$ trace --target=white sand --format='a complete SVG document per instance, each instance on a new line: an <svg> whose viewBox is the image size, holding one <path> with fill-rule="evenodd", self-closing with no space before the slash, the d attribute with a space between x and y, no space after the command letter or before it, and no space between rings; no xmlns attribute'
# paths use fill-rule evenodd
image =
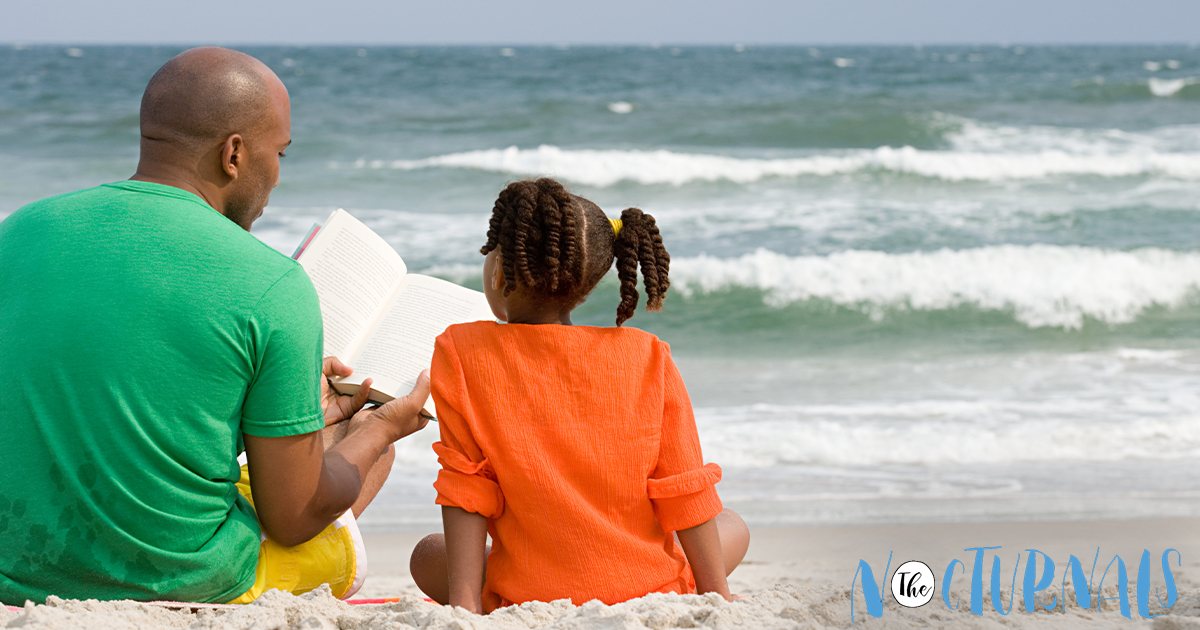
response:
<svg viewBox="0 0 1200 630"><path fill-rule="evenodd" d="M567 602L529 603L481 617L419 599L407 573L407 554L420 536L403 534L367 537L372 556L371 577L357 597L405 597L400 603L351 607L335 600L324 590L298 597L272 591L255 604L234 609L179 612L139 603L53 600L42 606L27 605L21 613L0 612L0 622L12 627L45 629L80 628L118 629L187 628L218 630L293 628L353 628L363 630L430 630L558 628L593 630L649 628L901 628L924 627L965 628L1200 628L1200 545L1200 520L1177 519L1153 521L799 528L756 530L747 562L731 577L731 587L748 598L731 604L713 596L652 595L610 607L593 602L576 607ZM1121 616L1116 601L1105 602L1101 611L1080 608L1072 598L1064 609L1026 613L1022 608L1021 584L1027 548L1037 548L1052 557L1058 566L1054 586L1038 595L1043 603L1055 596L1069 555L1077 555L1089 569L1098 545L1101 562L1094 579L1098 581L1104 566L1116 553L1126 560L1133 620ZM932 602L918 609L903 609L887 594L882 617L869 618L860 592L855 594L856 623L850 620L850 583L860 558L868 560L881 580L889 551L894 552L892 567L912 558L926 561L941 579L947 562L954 557L966 563L968 574L956 576L950 598L963 601L958 611L948 610L941 598L941 584ZM971 556L965 547L1001 545L1003 601L1007 606L1016 552L1023 554L1017 580L1017 600L1009 616L998 614L985 594L983 615L969 613ZM1164 616L1149 620L1138 618L1134 587L1142 549L1150 550L1152 583L1164 598L1160 558L1165 548L1179 549L1183 567L1174 569L1180 597ZM1111 573L1105 583L1104 596L1115 596L1115 579ZM991 563L990 555L983 575L986 594ZM1155 604L1150 613L1164 612Z"/></svg>

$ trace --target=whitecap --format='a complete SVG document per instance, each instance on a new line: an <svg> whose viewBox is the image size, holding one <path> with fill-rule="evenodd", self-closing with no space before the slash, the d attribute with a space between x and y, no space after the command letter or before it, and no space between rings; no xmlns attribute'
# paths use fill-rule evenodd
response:
<svg viewBox="0 0 1200 630"><path fill-rule="evenodd" d="M1194 78L1166 79L1161 79L1153 77L1148 80L1148 85L1151 92L1154 96L1163 97L1169 97L1176 94L1189 85L1197 83L1200 79Z"/></svg>
<svg viewBox="0 0 1200 630"><path fill-rule="evenodd" d="M762 290L766 304L777 307L808 300L822 300L835 305L856 309L882 320L890 312L906 310L933 311L965 307L1009 313L1029 328L1080 329L1088 319L1113 325L1131 322L1152 307L1177 308L1193 302L1200 288L1200 253L1184 253L1148 248L1126 252L1074 246L1002 245L970 249L891 254L877 251L846 250L825 256L787 256L763 249L733 259L705 256L673 258L671 268L673 285L686 295L746 287Z"/></svg>
<svg viewBox="0 0 1200 630"><path fill-rule="evenodd" d="M1092 419L1110 415L1112 401L1062 397L1047 401L988 399L970 401L939 399L893 402L776 405L758 404L739 407L697 408L695 413L705 455L730 467L757 467L787 465L845 466L854 468L905 465L972 465L1046 461L1111 462L1115 461L1179 459L1200 456L1200 413L1178 407L1163 417L1145 417L1099 426Z"/></svg>
<svg viewBox="0 0 1200 630"><path fill-rule="evenodd" d="M607 109L612 112L618 114L627 114L633 111L633 106L631 103L624 101L618 101L607 104Z"/></svg>
<svg viewBox="0 0 1200 630"><path fill-rule="evenodd" d="M1153 176L1200 181L1200 151L1166 153L1150 150L1131 151L1124 154L1085 154L1059 149L1045 149L1034 152L927 151L908 147L882 147L871 150L846 150L795 158L741 158L721 155L675 152L664 150L567 150L551 145L542 145L532 150L513 147L462 152L415 160L350 162L354 167L389 168L404 170L431 168L462 168L522 175L546 175L592 186L610 186L624 180L644 184L683 184L696 181L727 181L746 184L770 177L823 177L861 172L882 171L954 181L999 181L1037 179L1060 176L1091 176L1109 178Z"/></svg>

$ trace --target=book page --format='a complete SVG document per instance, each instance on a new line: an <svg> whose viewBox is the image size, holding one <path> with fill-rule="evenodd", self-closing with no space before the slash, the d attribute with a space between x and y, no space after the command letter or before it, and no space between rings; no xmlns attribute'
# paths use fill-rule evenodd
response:
<svg viewBox="0 0 1200 630"><path fill-rule="evenodd" d="M336 210L330 217L298 259L312 281L319 296L324 328L324 356L334 355L347 362L373 321L401 284L407 271L404 262L384 240L343 210Z"/></svg>
<svg viewBox="0 0 1200 630"><path fill-rule="evenodd" d="M483 320L493 321L494 317L483 293L442 280L417 274L410 274L405 279L394 299L387 307L383 317L365 339L362 349L353 357L351 365L356 371L349 379L341 379L343 383L359 383L367 377L375 379L372 388L393 397L409 394L421 371L430 368L436 337L452 324Z"/></svg>

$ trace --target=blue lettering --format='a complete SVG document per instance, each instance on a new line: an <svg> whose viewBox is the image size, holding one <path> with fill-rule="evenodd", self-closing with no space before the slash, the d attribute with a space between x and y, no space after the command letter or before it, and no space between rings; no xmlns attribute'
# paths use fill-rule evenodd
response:
<svg viewBox="0 0 1200 630"><path fill-rule="evenodd" d="M1148 618L1162 615L1150 615L1148 610L1149 600L1149 565L1150 555L1148 550L1144 550L1139 563L1137 579L1137 604L1139 615L1143 617Z"/></svg>
<svg viewBox="0 0 1200 630"><path fill-rule="evenodd" d="M1027 562L1023 586L1023 594L1026 612L1035 612L1038 601L1036 595L1038 591L1047 589L1051 584L1055 573L1055 564L1050 557L1036 549L1027 549L1030 553ZM1036 569L1036 559L1039 554L1045 559L1042 578L1035 583ZM1057 596L1053 597L1050 604L1043 607L1049 610L1054 609L1057 605Z"/></svg>
<svg viewBox="0 0 1200 630"><path fill-rule="evenodd" d="M1090 609L1091 599L1090 583L1094 578L1094 571L1098 560L1099 550L1098 546L1089 578L1085 579L1082 570L1081 564L1076 556L1070 555L1067 568L1064 572L1062 584L1062 601L1064 613L1067 603L1067 597L1065 588L1067 575L1071 574L1076 603L1086 609ZM1079 587L1082 583L1084 587L1083 597L1081 602Z"/></svg>
<svg viewBox="0 0 1200 630"><path fill-rule="evenodd" d="M982 602L983 580L982 582L984 552L987 550L1002 548L999 546L985 547L968 548L964 551L976 551L975 558L972 574L971 593L971 613L982 616Z"/></svg>
<svg viewBox="0 0 1200 630"><path fill-rule="evenodd" d="M1003 607L1002 596L999 579L1000 571L1000 560L998 555L993 557L993 561L991 575L991 596L994 609L1002 615L1008 615L1011 611L1015 602L1015 584L1017 571L1020 561L1020 553L1018 553L1016 563L1014 567L1013 578L1010 588L1010 602L1006 611Z"/></svg>
<svg viewBox="0 0 1200 630"><path fill-rule="evenodd" d="M1162 557L1161 562L1167 589L1167 602L1164 604L1158 596L1157 587L1155 591L1156 597L1164 608L1169 608L1173 606L1177 598L1177 591L1173 575L1169 565L1169 556L1170 552L1175 552L1178 557L1177 566L1181 566L1181 554L1176 550L1172 548L1164 551Z"/></svg>
<svg viewBox="0 0 1200 630"><path fill-rule="evenodd" d="M882 616L882 608L883 588L887 588L886 577L890 571L890 564L893 554L889 551L889 559L885 571L885 584L881 588L874 579L872 570L868 563L861 559L851 586L851 621L854 622L854 588L860 573L863 577L862 584L863 599L871 616L878 618Z"/></svg>
<svg viewBox="0 0 1200 630"><path fill-rule="evenodd" d="M953 559L947 567L943 583L943 600L948 609L953 610L958 610L959 604L958 599L952 607L949 600L950 588L954 573L954 569L955 565L963 565L958 559ZM1164 557L1164 567L1165 565L1165 559ZM965 564L964 569L965 574Z"/></svg>
<svg viewBox="0 0 1200 630"><path fill-rule="evenodd" d="M1138 611L1140 616L1148 618L1160 616L1166 613L1161 613L1153 615L1149 614L1149 578L1150 555L1148 550L1144 550L1139 565L1137 584ZM1168 603L1164 604L1158 596L1158 589L1155 587L1155 597L1164 608L1170 608L1174 603L1176 593L1173 575L1170 570L1169 563L1169 553L1174 549L1169 549L1163 552L1162 564L1168 591Z"/></svg>
<svg viewBox="0 0 1200 630"><path fill-rule="evenodd" d="M1121 614L1127 618L1131 618L1128 596L1128 581L1126 568L1122 559L1118 556L1114 556L1113 560L1109 562L1099 584L1097 591L1097 611L1100 612L1102 602L1114 599L1118 599L1120 602ZM1108 571L1111 567L1114 561L1118 564L1118 597L1114 598L1109 598L1099 597Z"/></svg>

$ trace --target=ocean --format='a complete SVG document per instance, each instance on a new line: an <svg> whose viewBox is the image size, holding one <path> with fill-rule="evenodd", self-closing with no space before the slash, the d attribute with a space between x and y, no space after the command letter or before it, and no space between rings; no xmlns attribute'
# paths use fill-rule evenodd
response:
<svg viewBox="0 0 1200 630"><path fill-rule="evenodd" d="M340 206L390 241L413 269L476 287L490 206L507 182L534 175L553 175L615 216L632 205L656 216L672 259L672 287L662 313L639 312L630 323L668 340L691 393L706 458L723 466L722 498L753 525L1128 518L1200 516L1200 53L1195 47L557 47L246 47L278 73L292 93L293 141L270 205L252 233L289 255L311 225ZM129 177L137 164L139 96L151 74L181 47L0 47L0 217L37 198ZM436 530L434 429L403 440L392 477L362 521L369 531ZM611 276L577 313L577 324L612 325L618 298Z"/></svg>

